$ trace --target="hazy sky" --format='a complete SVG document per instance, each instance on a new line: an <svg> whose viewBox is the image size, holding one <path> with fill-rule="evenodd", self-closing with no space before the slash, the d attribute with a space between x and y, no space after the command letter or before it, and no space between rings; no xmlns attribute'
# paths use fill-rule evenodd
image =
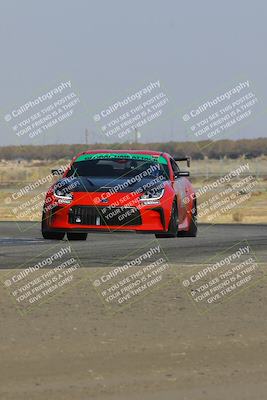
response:
<svg viewBox="0 0 267 400"><path fill-rule="evenodd" d="M117 101L135 93L152 82L160 81L160 88L168 99L160 116L139 129L142 141L160 141L194 139L194 134L188 132L188 124L181 119L184 113L230 90L240 82L248 80L258 100L256 112L235 130L228 130L225 137L232 138L266 136L266 75L267 3L263 1L248 2L239 0L212 1L138 0L108 0L104 1L76 0L42 0L1 0L0 17L1 25L1 83L0 114L1 145L31 143L84 143L86 126L89 132L89 140L104 142L106 137L101 130L102 124L94 121L93 116ZM68 79L80 101L74 115L31 140L27 135L17 136L12 126L17 118L5 123L4 116L27 102L49 91ZM40 108L49 105L52 101L44 101ZM40 110L38 105L29 115ZM154 88L153 95L160 91ZM132 102L135 107L141 102ZM122 140L130 140L126 135ZM114 134L111 140L118 138ZM128 111L126 106L121 111Z"/></svg>

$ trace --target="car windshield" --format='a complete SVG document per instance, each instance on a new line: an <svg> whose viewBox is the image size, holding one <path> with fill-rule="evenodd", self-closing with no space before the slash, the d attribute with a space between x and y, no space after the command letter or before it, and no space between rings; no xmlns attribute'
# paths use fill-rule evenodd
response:
<svg viewBox="0 0 267 400"><path fill-rule="evenodd" d="M155 161L150 161L134 159L114 158L110 158L108 159L104 158L81 160L77 159L72 165L66 176L68 177L72 176L81 177L99 177L126 178L133 177L137 175L141 175L141 178L154 179L155 177L164 176L164 179L168 179L169 174L168 171L168 165Z"/></svg>

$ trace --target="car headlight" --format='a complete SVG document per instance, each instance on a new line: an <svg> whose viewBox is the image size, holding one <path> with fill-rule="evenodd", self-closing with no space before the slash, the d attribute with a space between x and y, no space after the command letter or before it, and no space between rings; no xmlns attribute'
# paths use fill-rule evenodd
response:
<svg viewBox="0 0 267 400"><path fill-rule="evenodd" d="M58 199L58 203L65 204L69 204L73 200L73 196L72 193L66 191L66 189L55 188L54 191L54 196Z"/></svg>
<svg viewBox="0 0 267 400"><path fill-rule="evenodd" d="M146 205L153 204L158 204L160 199L163 197L164 193L164 187L163 189L155 191L156 192L149 190L151 191L146 191L145 193L141 195L140 199L140 203L141 202Z"/></svg>

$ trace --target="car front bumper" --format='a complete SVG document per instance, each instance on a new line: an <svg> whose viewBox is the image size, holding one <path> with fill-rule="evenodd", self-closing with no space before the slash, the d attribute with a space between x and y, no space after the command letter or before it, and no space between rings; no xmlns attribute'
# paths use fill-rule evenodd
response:
<svg viewBox="0 0 267 400"><path fill-rule="evenodd" d="M103 211L107 207L89 206L79 205L75 204L74 206L55 206L46 214L47 226L50 230L63 231L67 232L71 231L80 232L98 231L107 232L122 231L151 232L164 232L167 230L166 217L166 210L160 205L152 205L142 206L141 208L131 207L111 207L108 213Z"/></svg>

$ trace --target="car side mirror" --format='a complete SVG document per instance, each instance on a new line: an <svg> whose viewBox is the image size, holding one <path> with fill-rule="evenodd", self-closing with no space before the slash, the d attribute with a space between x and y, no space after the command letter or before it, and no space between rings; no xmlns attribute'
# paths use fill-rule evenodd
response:
<svg viewBox="0 0 267 400"><path fill-rule="evenodd" d="M190 176L190 172L188 171L180 171L176 173L175 174L175 179L181 177L186 176Z"/></svg>

